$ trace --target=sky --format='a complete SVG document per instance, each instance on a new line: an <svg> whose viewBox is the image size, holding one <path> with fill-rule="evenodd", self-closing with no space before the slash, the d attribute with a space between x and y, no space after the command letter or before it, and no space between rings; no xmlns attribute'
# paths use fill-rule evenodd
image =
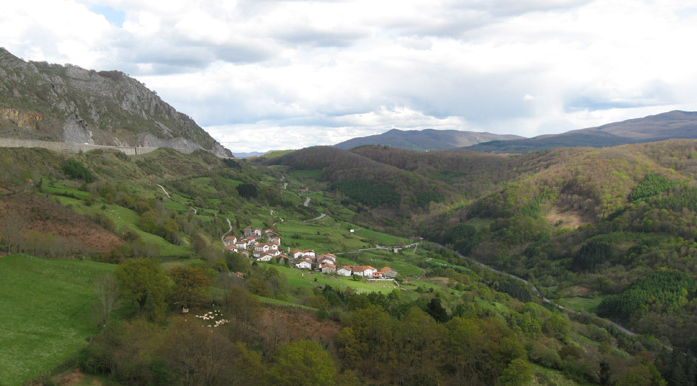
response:
<svg viewBox="0 0 697 386"><path fill-rule="evenodd" d="M697 33L697 7L693 1L669 0L317 0L167 0L24 0L5 3L0 14L0 45L22 59L74 65L97 70L120 70L144 83L167 102L189 116L232 152L268 151L338 143L356 137L377 134L390 130L450 129L530 136L562 132L674 110L697 110L697 53L693 43Z"/></svg>

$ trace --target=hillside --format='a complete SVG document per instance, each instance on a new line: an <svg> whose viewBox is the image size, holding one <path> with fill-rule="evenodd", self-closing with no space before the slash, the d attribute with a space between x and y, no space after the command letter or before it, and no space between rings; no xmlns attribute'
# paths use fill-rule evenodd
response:
<svg viewBox="0 0 697 386"><path fill-rule="evenodd" d="M545 135L532 138L488 142L466 147L468 150L486 152L509 153L519 153L530 152L561 147L574 147L578 146L597 147L609 147L627 144L660 141L671 139L684 139L697 138L697 112L672 111L666 113L609 124L597 127L571 131L555 135Z"/></svg>
<svg viewBox="0 0 697 386"><path fill-rule="evenodd" d="M496 140L512 140L520 137L513 135L500 135L483 132L475 132L452 130L435 130L431 129L419 130L405 130L393 129L384 133L370 136L354 138L335 145L335 147L346 150L367 145L379 145L420 151L441 150L453 149Z"/></svg>
<svg viewBox="0 0 697 386"><path fill-rule="evenodd" d="M139 147L169 147L189 152L201 148L208 150L219 156L232 157L231 153L218 143L189 117L177 111L138 81L119 71L104 71L98 72L71 65L64 66L42 62L25 62L0 47L0 137L101 145Z"/></svg>

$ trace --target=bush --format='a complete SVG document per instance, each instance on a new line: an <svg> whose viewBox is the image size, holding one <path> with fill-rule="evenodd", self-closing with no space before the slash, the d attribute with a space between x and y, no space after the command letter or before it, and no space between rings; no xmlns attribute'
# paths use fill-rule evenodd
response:
<svg viewBox="0 0 697 386"><path fill-rule="evenodd" d="M71 179L80 179L87 183L90 183L94 181L94 177L89 170L85 165L78 161L73 159L68 159L64 164L62 168L63 172Z"/></svg>

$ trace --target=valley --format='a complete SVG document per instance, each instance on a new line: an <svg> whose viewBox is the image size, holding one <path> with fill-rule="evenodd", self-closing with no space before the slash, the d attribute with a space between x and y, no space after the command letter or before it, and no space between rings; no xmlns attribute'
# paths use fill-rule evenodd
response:
<svg viewBox="0 0 697 386"><path fill-rule="evenodd" d="M12 375L10 385L41 379L63 379L76 368L83 379L127 385L184 377L166 348L200 335L181 310L200 315L217 310L227 322L216 328L215 338L185 361L198 369L212 344L231 355L233 365L215 372L215 379L232 384L258 384L260 378L278 383L282 350L319 341L333 365L323 373L312 366L299 382L321 379L324 384L426 383L443 384L476 375L485 384L603 384L605 378L619 384L639 373L649 383L688 375L689 363L681 360L683 373L674 373L675 352L692 356L690 307L694 305L691 204L697 141L675 140L605 149L561 149L525 155L495 155L456 151L422 153L381 147L364 147L349 151L323 147L252 160L221 159L203 151L185 154L163 148L136 157L105 149L70 155L42 149L0 149L2 177L0 249L10 254L0 261L4 273L13 264L92 261L94 281L104 272L116 272L122 287L130 280L123 269L150 270L167 285L141 303L124 291L106 316L98 294L85 285L79 292L88 305L73 313L71 325L97 325L97 329L76 330L74 341L42 340L66 353L27 369L26 358L42 345L21 345L2 371ZM246 254L224 251L225 236L241 236L246 226L277 233L281 251L306 250L335 255L335 267L354 266L389 267L399 273L395 281L323 273L297 267L288 259L255 260L250 249ZM23 309L22 296L4 298L5 309ZM5 281L8 293L21 293L22 284ZM47 320L34 328L59 328L60 323ZM495 367L457 367L480 360ZM123 339L143 342L126 351ZM0 323L10 327L10 316L5 314ZM387 374L377 370L376 365L395 370ZM494 339L488 347L477 339ZM679 319L681 329L668 328ZM388 347L403 347L401 355Z"/></svg>

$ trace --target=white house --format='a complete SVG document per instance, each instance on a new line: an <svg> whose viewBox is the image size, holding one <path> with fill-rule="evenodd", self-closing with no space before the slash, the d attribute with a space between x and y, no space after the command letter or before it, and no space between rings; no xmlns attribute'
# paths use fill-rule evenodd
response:
<svg viewBox="0 0 697 386"><path fill-rule="evenodd" d="M304 257L309 258L315 259L315 251L313 250L306 250L302 252Z"/></svg>
<svg viewBox="0 0 697 386"><path fill-rule="evenodd" d="M301 260L295 264L297 268L302 269L311 269L311 264L309 261L305 260Z"/></svg>
<svg viewBox="0 0 697 386"><path fill-rule="evenodd" d="M256 259L256 261L268 262L272 260L273 256L274 255L268 254L263 254L263 255Z"/></svg>
<svg viewBox="0 0 697 386"><path fill-rule="evenodd" d="M344 266L342 267L336 271L337 275L343 276L347 276L347 277L352 275L352 271L354 266L348 265L349 266Z"/></svg>
<svg viewBox="0 0 697 386"><path fill-rule="evenodd" d="M376 269L370 266L360 266L353 270L353 275L361 276L366 277L372 278L373 277L373 273L377 271Z"/></svg>
<svg viewBox="0 0 697 386"><path fill-rule="evenodd" d="M231 252L238 253L238 249L237 249L236 245L232 244L233 245L227 245L225 248L225 250Z"/></svg>
<svg viewBox="0 0 697 386"><path fill-rule="evenodd" d="M296 249L292 251L292 257L296 259L301 258L304 256L303 251L301 251L297 249Z"/></svg>

